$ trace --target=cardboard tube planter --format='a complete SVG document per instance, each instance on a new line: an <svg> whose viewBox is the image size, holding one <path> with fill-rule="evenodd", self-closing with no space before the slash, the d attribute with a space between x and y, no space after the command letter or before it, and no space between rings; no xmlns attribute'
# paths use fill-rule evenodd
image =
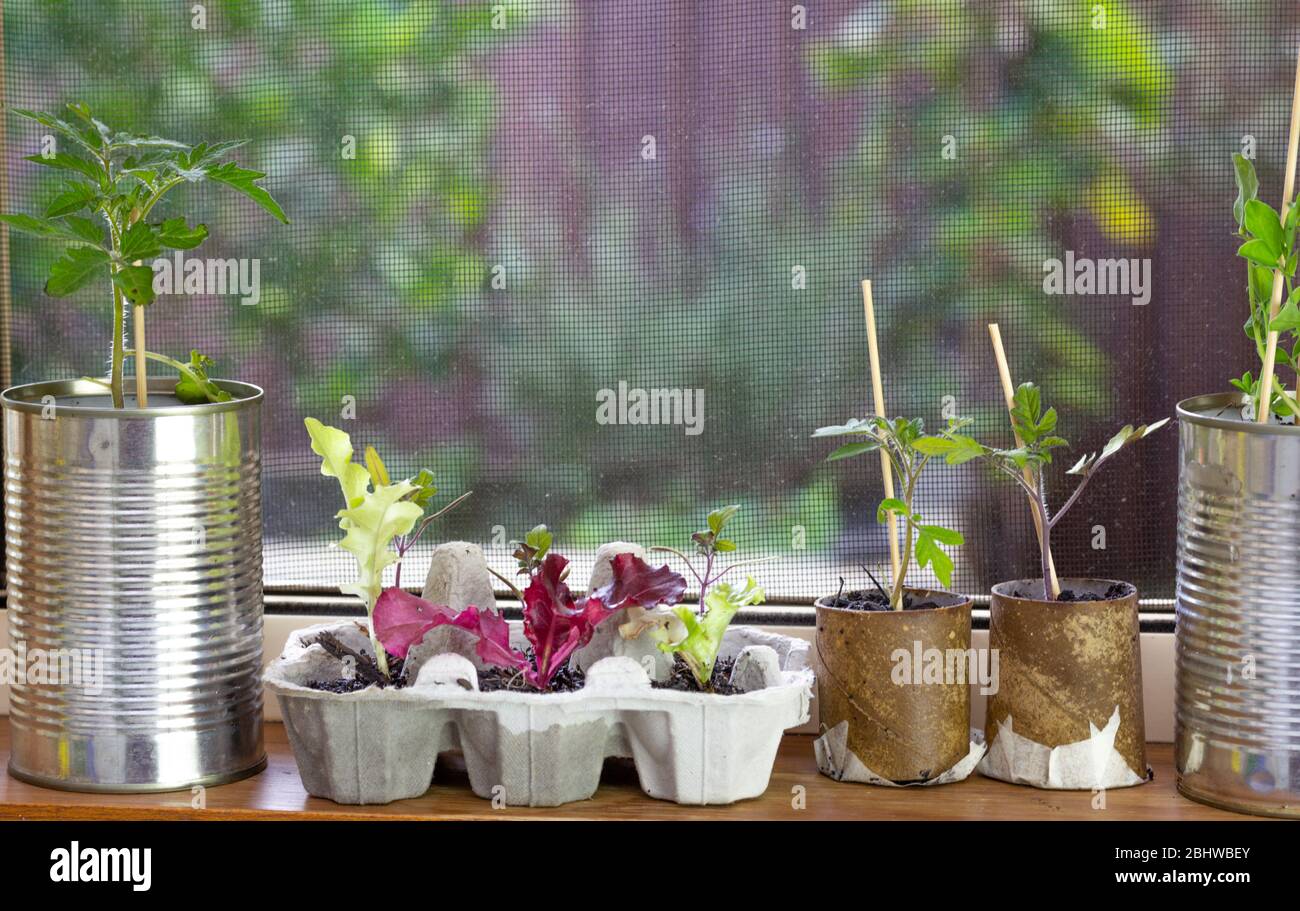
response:
<svg viewBox="0 0 1300 911"><path fill-rule="evenodd" d="M940 777L963 761L970 752L970 688L968 682L971 629L971 600L947 592L906 589L916 599L936 602L941 607L917 610L855 610L830 606L831 597L816 602L818 700L823 736L818 742L819 768L836 779L900 784L923 783ZM933 658L936 652L945 658L960 649L963 656L944 663L960 672L960 679L935 680Z"/></svg>
<svg viewBox="0 0 1300 911"><path fill-rule="evenodd" d="M981 773L1003 780L1046 788L1087 789L1131 786L1147 780L1137 593L1133 585L1105 580L1061 579L1062 589L1099 595L1105 600L1061 602L1021 596L1042 593L1042 580L1015 581L993 586L990 616L990 648L997 651L999 671L997 691L989 697L985 734L990 750L980 765ZM1118 587L1126 592L1120 596L1105 598Z"/></svg>

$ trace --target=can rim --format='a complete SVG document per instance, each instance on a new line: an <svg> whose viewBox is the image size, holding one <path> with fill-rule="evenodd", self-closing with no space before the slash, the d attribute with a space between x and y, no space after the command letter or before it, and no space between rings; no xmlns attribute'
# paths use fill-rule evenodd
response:
<svg viewBox="0 0 1300 911"><path fill-rule="evenodd" d="M91 406L56 405L59 415L105 419L166 417L171 416L199 416L238 411L260 404L265 392L256 385L233 380L213 379L213 383L233 396L232 401L187 405L172 405L117 409ZM5 409L40 415L49 404L42 400L46 397L105 395L105 389L100 383L86 379L37 382L12 386L0 393L0 404ZM148 380L148 388L151 393L172 394L176 383L171 379L156 377Z"/></svg>
<svg viewBox="0 0 1300 911"><path fill-rule="evenodd" d="M818 610L865 616L874 615L884 615L889 616L906 615L915 616L919 614L929 615L933 613L973 608L974 600L971 596L948 591L943 589L932 589L909 586L904 586L904 591L915 596L942 596L955 599L954 603L941 605L921 611L898 611L894 610L858 611L834 606L827 603L834 595L825 595L815 601L814 607Z"/></svg>
<svg viewBox="0 0 1300 911"><path fill-rule="evenodd" d="M1272 423L1261 424L1253 421L1207 415L1201 412L1243 406L1246 401L1246 394L1238 392L1221 392L1190 397L1179 402L1175 408L1179 421L1236 432L1287 436L1300 434L1300 425L1287 425Z"/></svg>
<svg viewBox="0 0 1300 911"><path fill-rule="evenodd" d="M1080 605L1113 605L1131 600L1138 604L1138 590L1135 584L1126 580L1091 577L1061 577L1057 580L1062 589L1073 587L1088 587L1099 588L1103 586L1126 585L1131 590L1124 595L1115 598L1081 601L1063 601L1051 600L1041 597L1023 597L1013 594L1014 587L1038 585L1041 590L1044 581L1038 577L1008 580L993 585L990 589L991 596L1024 603L1030 603L1054 607L1070 607Z"/></svg>

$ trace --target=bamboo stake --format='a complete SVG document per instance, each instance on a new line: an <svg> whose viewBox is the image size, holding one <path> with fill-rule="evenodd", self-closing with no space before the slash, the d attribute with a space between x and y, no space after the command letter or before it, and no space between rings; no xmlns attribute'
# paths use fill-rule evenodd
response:
<svg viewBox="0 0 1300 911"><path fill-rule="evenodd" d="M147 372L147 358L144 354L147 350L145 332L145 307L137 304L134 308L132 324L134 337L135 359L135 371L137 407L143 408L148 407Z"/></svg>
<svg viewBox="0 0 1300 911"><path fill-rule="evenodd" d="M1296 72L1285 170L1283 197L1280 212L1281 220L1285 224L1293 198L1297 160L1297 150L1300 145L1300 50L1298 50ZM1269 329L1261 377L1260 397L1255 418L1256 422L1263 423L1269 420L1273 378L1279 332ZM1275 319L1279 311L1285 283L1282 268L1276 268L1274 272L1269 312L1269 325Z"/></svg>
<svg viewBox="0 0 1300 911"><path fill-rule="evenodd" d="M7 224L0 227L0 386L7 388L13 384L12 373L12 303L10 278L9 233ZM0 100L6 98L3 14L3 0L0 0ZM0 166L0 211L10 212L8 169ZM8 144L5 118L0 115L0 153L8 162Z"/></svg>
<svg viewBox="0 0 1300 911"><path fill-rule="evenodd" d="M867 331L874 411L877 417L887 418L884 400L874 311L870 280L864 279L861 283ZM896 583L900 576L901 569L897 525L897 516L891 509L887 514L887 527L892 575L891 581ZM888 456L882 446L880 453L885 497L894 499L894 491L891 467Z"/></svg>
<svg viewBox="0 0 1300 911"><path fill-rule="evenodd" d="M989 323L988 328L992 342L1000 380L1008 413L1014 409L1014 389L1000 333L1000 329L998 323ZM1049 547L1046 556L1049 572L1050 595L1053 600L1060 595L1061 590L1052 555ZM1042 537L1042 520L1036 508L1032 513L1036 531L1041 543ZM1029 485L1037 489L1036 479L1031 469L1027 467L1023 470L1023 476ZM1023 441L1013 425L1013 433L1017 447L1023 446Z"/></svg>

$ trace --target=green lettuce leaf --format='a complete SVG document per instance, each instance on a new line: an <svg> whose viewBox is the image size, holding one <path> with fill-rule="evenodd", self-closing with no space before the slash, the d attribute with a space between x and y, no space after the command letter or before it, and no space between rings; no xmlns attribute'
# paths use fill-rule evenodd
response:
<svg viewBox="0 0 1300 911"><path fill-rule="evenodd" d="M372 610L382 590L382 571L400 558L390 545L395 537L410 533L423 514L423 509L408 499L418 489L406 479L393 484L381 485L364 493L358 505L342 510L338 514L340 528L346 532L340 547L353 555L358 563L358 578L355 583L341 587L342 593L355 595L365 602L368 612Z"/></svg>
<svg viewBox="0 0 1300 911"><path fill-rule="evenodd" d="M337 513L340 528L346 533L339 546L354 556L358 565L358 581L340 588L346 594L354 594L364 602L368 613L372 612L382 589L382 571L400 557L390 546L395 537L410 533L423 514L423 507L412 500L421 489L408 480L385 484L387 470L382 468L376 452L370 459L374 474L364 465L352 462L353 446L348 433L309 417L305 419L314 452L322 458L321 474L338 479L347 505Z"/></svg>
<svg viewBox="0 0 1300 911"><path fill-rule="evenodd" d="M312 451L322 458L321 474L338 479L348 508L358 503L366 491L369 475L364 466L352 462L353 448L349 435L344 431L323 424L318 419L307 417L304 422L312 441Z"/></svg>
<svg viewBox="0 0 1300 911"><path fill-rule="evenodd" d="M706 610L703 618L698 617L695 610L688 606L677 606L673 611L682 625L677 628L685 632L669 641L659 643L659 648L665 652L679 654L687 664L702 689L709 690L714 668L726 629L738 611L745 606L763 603L765 595L753 578L749 577L744 588L736 591L729 583L720 583L711 588L705 598Z"/></svg>

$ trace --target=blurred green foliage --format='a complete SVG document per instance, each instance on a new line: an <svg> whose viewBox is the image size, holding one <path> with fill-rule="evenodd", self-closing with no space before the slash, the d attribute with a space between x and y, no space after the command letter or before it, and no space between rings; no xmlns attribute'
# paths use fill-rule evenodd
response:
<svg viewBox="0 0 1300 911"><path fill-rule="evenodd" d="M628 137L586 119L588 108L617 113L627 99L580 81L585 71L554 49L554 35L630 28L627 16L584 17L581 3L504 3L511 29L493 29L494 3L375 0L233 0L207 3L207 30L192 29L190 4L145 0L86 3L8 0L5 6L10 102L42 108L81 98L121 127L197 141L210 136L251 136L246 162L277 177L271 188L295 222L278 231L236 199L205 195L195 206L223 246L203 254L263 257L263 303L244 309L228 301L172 302L176 335L194 336L230 372L269 386L267 512L271 549L315 553L290 541L329 527L301 430L302 414L333 421L345 396L358 396L356 438L390 453L395 475L429 464L442 491L476 490L474 500L449 518L444 532L482 541L500 524L514 537L543 520L556 530L558 550L624 537L647 542L683 540L707 504L737 502L751 551L786 554L787 562L838 555L854 563L877 533L873 517L845 512L879 496L875 474L827 471L810 429L863 414L867 385L858 280L873 277L894 412L923 415L938 428L940 398L952 393L981 430L1006 429L998 396L969 393L969 357L986 355L985 320L1009 314L1022 363L1082 422L1106 412L1107 355L1090 337L1087 318L1042 293L1042 260L1061 253L1060 226L1085 221L1122 255L1144 255L1154 239L1153 212L1142 191L1150 144L1163 127L1171 79L1151 29L1126 3L1106 2L1107 27L1092 28L1087 3L863 2L833 28L797 45L811 103L853 134L846 148L829 154L818 117L782 106L742 111L729 137L691 129L660 135L662 161L629 165L606 148ZM18 381L96 371L101 355L83 345L105 333L98 301L67 319L39 294L46 253L13 239ZM677 428L605 427L594 422L595 391L619 383L705 389L706 432L689 438ZM512 68L569 74L547 96L548 133L515 134L499 77ZM14 201L43 200L54 186L13 160L39 137L9 124ZM541 136L535 171L508 173L501 162ZM694 193L670 193L689 156L697 158ZM663 70L662 48L635 48L618 49ZM702 83L681 89L705 107L716 88ZM507 289L491 288L492 268L506 265ZM972 589L980 573L959 567L958 584ZM943 136L955 137L957 159L942 157ZM808 174L808 160L825 162L826 174ZM774 596L805 586L768 584ZM168 341L165 321L150 337Z"/></svg>
<svg viewBox="0 0 1300 911"><path fill-rule="evenodd" d="M854 190L839 199L838 221L851 222L865 210L889 231L877 241L876 294L884 313L908 311L907 320L890 321L887 344L912 353L939 352L972 329L985 352L984 322L1012 315L1023 373L1054 389L1064 410L1080 417L1098 416L1112 404L1102 396L1115 365L1089 335L1086 315L1042 291L1044 259L1062 256L1062 228L1072 221L1090 221L1117 256L1149 255L1155 239L1155 220L1139 186L1149 146L1161 137L1172 78L1151 30L1122 3L1046 2L974 5L943 0L898 0L867 5L811 54L811 68L832 89L866 91L874 103L865 107L861 145L837 184ZM943 394L949 378L925 365L910 388L923 388L919 404L931 404ZM984 404L1000 416L1000 403L995 397Z"/></svg>

